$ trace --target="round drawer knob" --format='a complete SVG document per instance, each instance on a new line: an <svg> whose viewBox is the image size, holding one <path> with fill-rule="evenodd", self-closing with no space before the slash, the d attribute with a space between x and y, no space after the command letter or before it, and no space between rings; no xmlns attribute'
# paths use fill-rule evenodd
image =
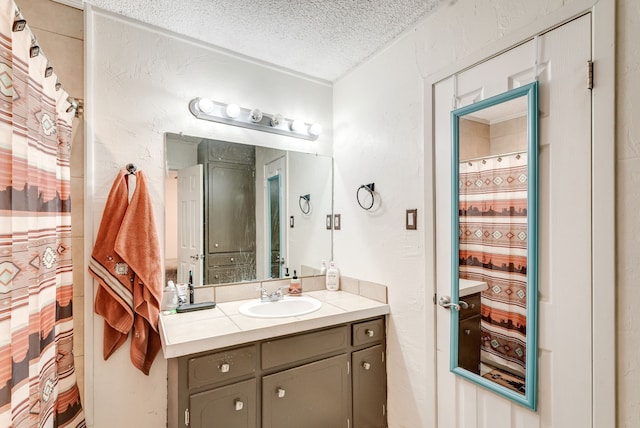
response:
<svg viewBox="0 0 640 428"><path fill-rule="evenodd" d="M230 370L230 365L228 363L224 363L219 366L219 368L220 372L224 373L228 373Z"/></svg>
<svg viewBox="0 0 640 428"><path fill-rule="evenodd" d="M365 331L365 335L369 337L373 337L374 335L374 331L370 329L366 329Z"/></svg>
<svg viewBox="0 0 640 428"><path fill-rule="evenodd" d="M370 370L371 366L371 364L367 362L363 362L362 365L362 366L364 369L365 370Z"/></svg>
<svg viewBox="0 0 640 428"><path fill-rule="evenodd" d="M240 411L243 409L244 405L243 401L236 399L234 402L234 407L236 411Z"/></svg>
<svg viewBox="0 0 640 428"><path fill-rule="evenodd" d="M285 392L287 392L282 388L278 388L277 390L277 394L278 398L283 398L285 396Z"/></svg>

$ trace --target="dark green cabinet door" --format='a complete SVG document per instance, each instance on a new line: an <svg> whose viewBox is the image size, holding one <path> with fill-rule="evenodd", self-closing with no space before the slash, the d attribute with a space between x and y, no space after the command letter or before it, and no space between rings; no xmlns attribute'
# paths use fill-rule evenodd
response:
<svg viewBox="0 0 640 428"><path fill-rule="evenodd" d="M256 379L246 381L192 395L190 396L189 413L189 426L193 428L256 428Z"/></svg>
<svg viewBox="0 0 640 428"><path fill-rule="evenodd" d="M339 428L348 426L349 388L348 365L348 354L343 354L263 377L262 391L263 403L262 415L263 421L262 428Z"/></svg>
<svg viewBox="0 0 640 428"><path fill-rule="evenodd" d="M352 371L353 383L353 428L386 428L386 372L384 358L384 349L382 345L378 345L352 353L353 367Z"/></svg>

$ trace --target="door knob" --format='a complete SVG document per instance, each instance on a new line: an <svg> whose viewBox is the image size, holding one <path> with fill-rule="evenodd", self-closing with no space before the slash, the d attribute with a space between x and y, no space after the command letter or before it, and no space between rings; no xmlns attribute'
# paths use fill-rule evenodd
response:
<svg viewBox="0 0 640 428"><path fill-rule="evenodd" d="M372 365L368 362L364 362L363 361L362 366L364 369L365 370L370 370L371 366Z"/></svg>
<svg viewBox="0 0 640 428"><path fill-rule="evenodd" d="M278 388L276 392L277 392L278 399L279 398L283 398L285 395L286 391L284 389L280 388Z"/></svg>
<svg viewBox="0 0 640 428"><path fill-rule="evenodd" d="M439 298L438 303L441 306L445 308L450 309L452 308L456 310L456 311L460 311L461 307L461 305L456 303L452 303L451 300L450 296L443 296ZM466 303L464 305L468 306Z"/></svg>

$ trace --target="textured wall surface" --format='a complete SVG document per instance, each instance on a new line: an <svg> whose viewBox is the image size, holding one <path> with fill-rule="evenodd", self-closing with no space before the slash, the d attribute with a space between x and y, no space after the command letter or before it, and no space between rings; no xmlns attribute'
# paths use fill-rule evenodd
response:
<svg viewBox="0 0 640 428"><path fill-rule="evenodd" d="M637 42L640 38L640 3L635 0L623 0L617 2L617 88L616 161L617 259L617 339L618 427L630 428L640 426L640 352L640 262L640 222L637 215L640 208L640 137L640 102L637 96L640 92L640 46Z"/></svg>
<svg viewBox="0 0 640 428"><path fill-rule="evenodd" d="M424 164L424 107L422 79L571 2L559 0L541 2L476 0L449 3L404 37L336 83L333 98L326 87L315 96L323 100L318 114L323 118L334 102L333 131L323 124L326 135L334 134L336 163L336 212L342 214L342 231L336 232L336 259L343 274L388 284L392 315L389 327L389 427L433 427L432 361L425 361L426 339L433 322L427 315L431 288L424 271L425 246L421 211L424 205ZM251 83L260 68L253 65L237 66L233 60L194 48L191 44L178 42L98 14L96 59L93 64L96 84L103 86L95 102L97 121L95 147L99 164L95 166L95 219L87 219L87 224L97 227L104 199L117 168L130 161L137 161L161 183L163 175L161 137L163 130L236 140L253 138L249 134L211 124L203 125L183 115L183 105L201 87L223 102L229 96L242 105L257 96L275 103L271 85L241 84L243 78ZM640 208L638 189L640 185L640 106L635 96L640 90L637 78L640 72L640 6L636 0L618 0L617 5L617 196L617 350L601 350L617 353L618 428L640 426L640 359L637 350L640 346L639 286L640 228L636 213ZM96 326L96 413L116 426L162 426L166 401L166 371L158 362L148 380L128 371L128 353L118 360L101 361L101 335ZM355 190L360 184L374 182L382 204L375 212L364 212L355 202ZM404 209L419 208L418 232L404 231ZM278 87L287 86L288 77L271 77ZM275 147L283 142L265 135L265 144ZM217 79L204 79L204 70L215 70ZM184 62L171 65L169 58L182 58L186 49ZM141 396L151 405L141 407L135 398ZM312 108L307 104L299 109L309 112ZM290 94L283 98L293 107ZM162 193L158 183L155 196Z"/></svg>
<svg viewBox="0 0 640 428"><path fill-rule="evenodd" d="M94 217L86 219L88 239L92 242L97 231L108 193L118 170L131 161L148 174L157 225L161 230L164 223L164 133L168 132L286 149L325 153L332 153L332 88L326 85L261 66L182 39L95 11L91 12L92 28L87 29L87 38L92 44L92 58L87 59L90 74L87 91L92 94L90 111L93 138L88 142L87 185L94 191L86 197ZM166 361L159 354L148 377L133 368L129 360L129 343L124 344L107 362L102 360L102 341L103 319L94 315L86 337L92 337L94 427L163 427L166 422ZM195 119L188 111L188 102L196 96L207 96L226 103L235 102L242 106L259 106L264 112L280 112L287 117L298 117L321 123L324 130L321 138L312 142ZM94 281L88 281L87 293L93 293Z"/></svg>
<svg viewBox="0 0 640 428"><path fill-rule="evenodd" d="M388 284L391 309L388 349L389 385L388 392L389 426L394 428L435 427L435 403L433 363L424 356L434 354L428 347L433 329L433 307L430 301L434 289L430 272L425 272L424 263L429 243L423 242L424 231L417 234L404 230L404 209L418 208L418 230L434 226L422 223L425 191L424 180L431 172L430 165L423 165L423 153L432 150L432 138L424 133L424 103L432 100L423 100L423 78L430 76L458 61L484 49L489 45L569 5L572 1L552 0L543 2L517 1L473 0L447 3L418 25L416 29L334 84L334 150L336 166L335 211L342 214L343 230L335 234L335 255L343 274ZM365 213L355 202L355 191L360 184L375 182L382 206L375 212ZM632 362L639 359L629 351L638 345L637 339L629 344L627 356ZM630 390L637 382L622 387ZM623 386L627 380L619 379Z"/></svg>

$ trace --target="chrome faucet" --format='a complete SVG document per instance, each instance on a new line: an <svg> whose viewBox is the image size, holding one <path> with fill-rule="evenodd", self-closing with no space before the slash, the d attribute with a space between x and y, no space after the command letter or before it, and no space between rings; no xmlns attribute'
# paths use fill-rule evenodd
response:
<svg viewBox="0 0 640 428"><path fill-rule="evenodd" d="M283 289L287 289L287 287L279 287L277 290L270 292L265 288L258 288L255 290L260 291L260 301L275 302L284 299Z"/></svg>

